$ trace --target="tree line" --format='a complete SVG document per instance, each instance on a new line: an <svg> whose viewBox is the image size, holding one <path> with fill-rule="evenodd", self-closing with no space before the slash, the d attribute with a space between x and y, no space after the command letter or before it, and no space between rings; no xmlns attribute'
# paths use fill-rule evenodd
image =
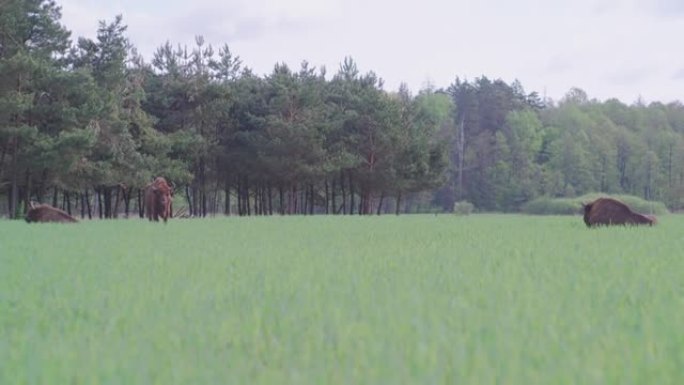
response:
<svg viewBox="0 0 684 385"><path fill-rule="evenodd" d="M345 58L334 75L303 62L296 70L278 62L267 76L256 75L225 45L216 49L199 36L191 47L167 43L159 47L149 62L139 55L126 36L126 27L120 15L110 22L100 22L95 39L79 38L73 43L70 32L60 22L60 7L52 0L8 0L0 11L0 212L11 218L21 217L31 201L46 202L83 217L109 218L143 214L143 188L156 176L163 176L174 184L176 208L183 207L189 215L362 214L439 211L451 211L456 202L470 201L481 211L515 211L526 202L539 196L573 196L595 191L631 194L666 202L672 209L681 207L684 182L684 110L680 102L626 105L615 99L602 102L591 99L580 89L573 89L558 102L525 92L521 84L481 77L470 81L458 78L446 88L427 87L414 95L405 85L394 91L386 91L380 77L373 72L362 73L352 58Z"/></svg>

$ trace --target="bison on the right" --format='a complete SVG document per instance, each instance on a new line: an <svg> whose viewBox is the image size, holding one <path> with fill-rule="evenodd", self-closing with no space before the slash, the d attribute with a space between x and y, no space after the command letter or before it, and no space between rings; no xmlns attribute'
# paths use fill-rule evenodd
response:
<svg viewBox="0 0 684 385"><path fill-rule="evenodd" d="M656 217L650 215L646 215L634 212L627 205L622 202L612 198L600 198L590 203L583 205L584 213L584 222L589 227L605 225L647 225L651 226L657 223Z"/></svg>

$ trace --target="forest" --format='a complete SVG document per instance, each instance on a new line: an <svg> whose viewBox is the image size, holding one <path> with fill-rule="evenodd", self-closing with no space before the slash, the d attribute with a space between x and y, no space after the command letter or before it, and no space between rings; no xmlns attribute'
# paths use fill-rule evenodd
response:
<svg viewBox="0 0 684 385"><path fill-rule="evenodd" d="M525 91L522 84L483 76L468 80L455 76L452 84L412 91L406 86L386 91L380 74L362 70L352 57L343 58L334 74L303 61L298 69L276 62L270 75L257 75L225 44L214 46L198 35L192 47L166 42L146 61L126 35L126 25L121 15L99 23L96 39L74 38L61 22L60 7L54 0L4 0L0 14L0 216L21 219L31 201L48 203L84 218L142 217L142 190L158 175L174 184L174 208L187 210L188 215L361 214L451 212L457 202L471 202L478 211L514 212L536 197L572 197L592 192L627 194L664 202L672 211L684 207L684 105L679 101L625 104L617 99L593 100L580 88L572 88L558 101Z"/></svg>

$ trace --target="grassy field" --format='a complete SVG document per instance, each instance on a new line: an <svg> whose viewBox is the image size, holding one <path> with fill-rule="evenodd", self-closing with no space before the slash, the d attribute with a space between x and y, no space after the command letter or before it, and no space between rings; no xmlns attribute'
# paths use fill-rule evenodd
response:
<svg viewBox="0 0 684 385"><path fill-rule="evenodd" d="M74 225L31 225L21 222L0 222L0 384L549 384L684 384L684 216L664 216L656 228L586 229L580 217L535 217L508 215L481 215L465 217L427 216L240 218L171 221L167 226L140 221L87 222Z"/></svg>

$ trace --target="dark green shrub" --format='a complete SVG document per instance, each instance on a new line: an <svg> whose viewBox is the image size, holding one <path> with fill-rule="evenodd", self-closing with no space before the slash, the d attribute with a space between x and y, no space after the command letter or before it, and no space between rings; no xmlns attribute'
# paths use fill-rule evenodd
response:
<svg viewBox="0 0 684 385"><path fill-rule="evenodd" d="M471 203L467 201L460 201L454 203L453 212L457 215L467 215L471 214L474 210L474 205Z"/></svg>

